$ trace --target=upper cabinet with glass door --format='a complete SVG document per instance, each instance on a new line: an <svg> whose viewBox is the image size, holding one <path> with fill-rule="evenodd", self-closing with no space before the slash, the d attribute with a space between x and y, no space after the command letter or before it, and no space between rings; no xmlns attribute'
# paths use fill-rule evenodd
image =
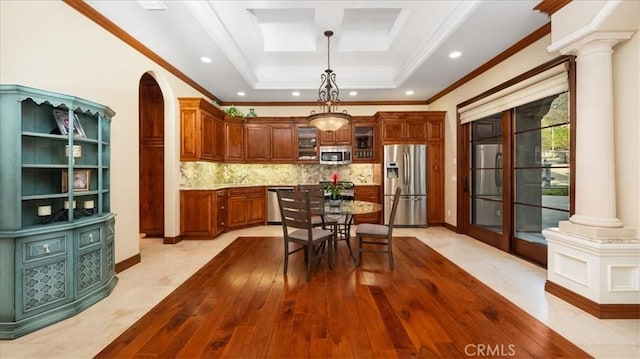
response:
<svg viewBox="0 0 640 359"><path fill-rule="evenodd" d="M368 116L359 116L354 118L352 127L353 137L353 162L370 163L378 162L380 157L379 154L379 149L380 145L378 137L378 128L376 120L372 117Z"/></svg>
<svg viewBox="0 0 640 359"><path fill-rule="evenodd" d="M318 131L315 127L303 126L297 126L297 161L301 162L318 163L318 146L317 135Z"/></svg>

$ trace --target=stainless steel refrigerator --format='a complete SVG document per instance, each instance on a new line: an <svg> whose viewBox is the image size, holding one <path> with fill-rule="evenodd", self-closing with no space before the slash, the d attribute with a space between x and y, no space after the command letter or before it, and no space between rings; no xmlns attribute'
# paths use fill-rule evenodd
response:
<svg viewBox="0 0 640 359"><path fill-rule="evenodd" d="M398 145L384 145L384 200L385 222L388 225L393 202L393 196L397 187L402 188L394 225L403 226L427 227L427 185L426 176L427 170L426 145L398 144Z"/></svg>

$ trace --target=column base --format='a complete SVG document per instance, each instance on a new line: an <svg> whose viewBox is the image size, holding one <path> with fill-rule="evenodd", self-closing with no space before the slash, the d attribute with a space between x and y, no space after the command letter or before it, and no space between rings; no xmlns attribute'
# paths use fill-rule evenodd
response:
<svg viewBox="0 0 640 359"><path fill-rule="evenodd" d="M622 228L598 227L587 225L582 225L571 220L569 221L559 221L559 229L561 233L571 234L602 242L615 242L633 240L637 234L634 228Z"/></svg>
<svg viewBox="0 0 640 359"><path fill-rule="evenodd" d="M612 233L620 231L624 235L636 232L632 229L606 229L582 226L567 222L560 222L560 228L547 229L542 232L548 243L548 265L546 290L594 315L601 317L590 308L608 307L607 318L612 318L611 313L617 313L626 318L640 318L640 241L632 236L622 239ZM624 310L610 310L617 307L624 308ZM563 295L567 293L574 293L575 295ZM583 304L590 303L589 307Z"/></svg>
<svg viewBox="0 0 640 359"><path fill-rule="evenodd" d="M611 218L588 216L575 214L570 217L569 221L575 224L594 227L613 228L623 228L623 223L620 219L616 218Z"/></svg>

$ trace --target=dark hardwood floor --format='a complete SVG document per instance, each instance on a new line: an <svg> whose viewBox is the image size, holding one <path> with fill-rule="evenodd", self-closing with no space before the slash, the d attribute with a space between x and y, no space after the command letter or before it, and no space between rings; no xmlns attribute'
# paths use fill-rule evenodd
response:
<svg viewBox="0 0 640 359"><path fill-rule="evenodd" d="M240 237L98 354L98 358L157 357L209 358L214 357L251 358L255 357L380 358L435 357L445 358L482 357L585 358L589 355L413 237L394 237L395 270L390 272L385 254L365 253L362 268L356 269L349 256L344 242L340 242L335 267L329 270L325 259L314 271L310 283L305 280L305 269L301 251L290 257L288 276L283 275L283 243L280 237Z"/></svg>

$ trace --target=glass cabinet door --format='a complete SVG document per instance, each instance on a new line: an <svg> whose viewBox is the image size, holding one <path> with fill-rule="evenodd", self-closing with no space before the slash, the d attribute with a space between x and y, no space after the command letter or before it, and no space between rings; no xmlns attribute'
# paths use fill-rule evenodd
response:
<svg viewBox="0 0 640 359"><path fill-rule="evenodd" d="M317 129L313 127L297 127L297 161L318 161L317 142Z"/></svg>
<svg viewBox="0 0 640 359"><path fill-rule="evenodd" d="M354 150L353 154L354 160L367 160L372 161L376 159L375 152L375 129L373 125L355 125L353 129L354 129L354 142L353 144Z"/></svg>

